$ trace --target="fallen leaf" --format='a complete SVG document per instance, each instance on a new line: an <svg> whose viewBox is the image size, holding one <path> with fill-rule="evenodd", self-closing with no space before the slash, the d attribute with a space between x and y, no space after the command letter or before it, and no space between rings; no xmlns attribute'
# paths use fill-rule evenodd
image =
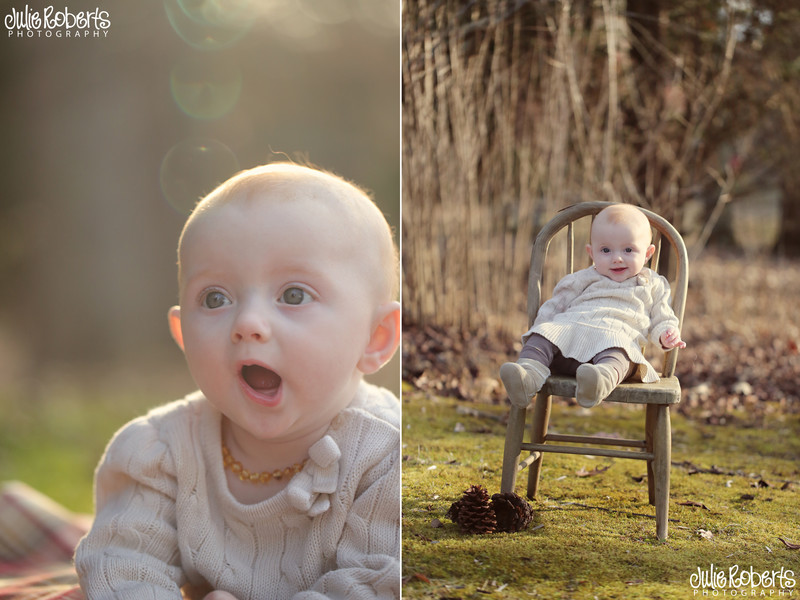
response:
<svg viewBox="0 0 800 600"><path fill-rule="evenodd" d="M604 467L598 467L590 471L586 471L584 467L581 467L575 474L580 477L585 477L597 475L603 473L609 469L611 465L608 465Z"/></svg>
<svg viewBox="0 0 800 600"><path fill-rule="evenodd" d="M709 510L707 506L702 503L694 501L686 501L684 502L679 502L678 504L682 506L685 506L701 508L705 510Z"/></svg>
<svg viewBox="0 0 800 600"><path fill-rule="evenodd" d="M769 483L762 479L759 479L759 480L751 484L751 487L762 488L767 488L772 486Z"/></svg>
<svg viewBox="0 0 800 600"><path fill-rule="evenodd" d="M433 528L441 528L443 525L441 521L437 518L436 518L431 521L430 526Z"/></svg>
<svg viewBox="0 0 800 600"><path fill-rule="evenodd" d="M709 540L713 539L714 535L712 532L702 529L701 529L697 531L698 535L703 538Z"/></svg>
<svg viewBox="0 0 800 600"><path fill-rule="evenodd" d="M645 479L646 476L644 475L640 475L642 476L632 476L632 480L637 483L642 483Z"/></svg>
<svg viewBox="0 0 800 600"><path fill-rule="evenodd" d="M412 578L422 582L430 584L431 582L429 578L423 574L419 573L413 573Z"/></svg>
<svg viewBox="0 0 800 600"><path fill-rule="evenodd" d="M780 537L776 538L779 539L786 547L787 548L791 550L796 550L800 549L800 544L796 544L788 542L784 539Z"/></svg>
<svg viewBox="0 0 800 600"><path fill-rule="evenodd" d="M703 474L726 475L735 475L733 471L723 469L713 464L710 468L702 468L688 461L684 461L679 463L671 463L676 466L681 466L687 469L687 475L693 475L701 473Z"/></svg>
<svg viewBox="0 0 800 600"><path fill-rule="evenodd" d="M755 496L751 494L742 494L740 497L741 500L754 500L755 498Z"/></svg>
<svg viewBox="0 0 800 600"><path fill-rule="evenodd" d="M783 490L787 490L791 488L792 486L792 482L786 481L781 487L780 489Z"/></svg>

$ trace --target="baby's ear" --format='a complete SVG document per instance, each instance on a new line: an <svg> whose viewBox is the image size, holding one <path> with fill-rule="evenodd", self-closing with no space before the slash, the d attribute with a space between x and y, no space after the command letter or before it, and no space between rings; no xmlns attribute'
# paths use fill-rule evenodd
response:
<svg viewBox="0 0 800 600"><path fill-rule="evenodd" d="M646 261L650 259L653 255L655 252L655 245L651 244L647 247L646 254Z"/></svg>
<svg viewBox="0 0 800 600"><path fill-rule="evenodd" d="M391 359L400 343L401 335L401 316L400 303L393 301L381 306L378 310L372 329L370 340L357 366L362 373L369 374L376 372L387 362Z"/></svg>
<svg viewBox="0 0 800 600"><path fill-rule="evenodd" d="M184 348L180 315L180 306L172 306L168 313L168 319L170 332L174 340L183 352Z"/></svg>

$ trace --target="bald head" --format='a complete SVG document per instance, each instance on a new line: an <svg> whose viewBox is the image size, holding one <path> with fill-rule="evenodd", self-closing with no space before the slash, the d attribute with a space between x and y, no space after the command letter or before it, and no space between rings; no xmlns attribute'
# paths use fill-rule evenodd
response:
<svg viewBox="0 0 800 600"><path fill-rule="evenodd" d="M390 226L377 206L362 189L333 174L307 167L286 163L273 163L241 172L222 184L199 202L185 224L178 246L180 276L181 249L195 224L214 213L215 208L232 203L248 204L302 202L309 206L309 219L322 220L342 240L351 246L353 260L364 261L364 276L372 278L382 302L394 299L398 293L399 261Z"/></svg>
<svg viewBox="0 0 800 600"><path fill-rule="evenodd" d="M594 219L592 226L592 231L606 225L625 225L641 239L645 241L645 244L649 244L652 238L652 233L649 221L645 214L635 206L630 204L614 204L599 212Z"/></svg>

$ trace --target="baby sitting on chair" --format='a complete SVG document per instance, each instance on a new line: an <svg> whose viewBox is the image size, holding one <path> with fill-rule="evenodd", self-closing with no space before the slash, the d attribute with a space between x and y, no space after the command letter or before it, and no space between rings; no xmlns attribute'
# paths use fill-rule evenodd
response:
<svg viewBox="0 0 800 600"><path fill-rule="evenodd" d="M602 210L594 220L586 249L594 265L566 276L556 285L551 299L542 304L534 324L523 336L524 346L516 363L504 363L500 370L501 378L512 401L524 408L544 384L552 371L577 377L576 401L585 408L596 406L610 394L620 382L635 376L647 383L659 381L659 375L641 353L648 339L659 343L664 350L687 346L681 339L678 319L669 305L670 289L668 280L644 266L655 252L649 221L642 211L630 204L614 204Z"/></svg>

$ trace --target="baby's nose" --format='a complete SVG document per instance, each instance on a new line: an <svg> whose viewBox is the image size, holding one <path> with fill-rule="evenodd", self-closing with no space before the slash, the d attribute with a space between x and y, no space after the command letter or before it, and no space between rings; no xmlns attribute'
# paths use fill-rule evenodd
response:
<svg viewBox="0 0 800 600"><path fill-rule="evenodd" d="M232 342L248 341L265 342L271 337L271 328L266 310L259 310L253 306L244 306L238 313L232 331Z"/></svg>

